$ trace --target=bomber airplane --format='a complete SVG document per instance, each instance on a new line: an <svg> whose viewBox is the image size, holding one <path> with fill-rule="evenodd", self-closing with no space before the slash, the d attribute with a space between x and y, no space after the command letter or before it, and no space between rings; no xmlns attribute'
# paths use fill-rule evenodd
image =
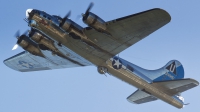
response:
<svg viewBox="0 0 200 112"><path fill-rule="evenodd" d="M35 9L27 9L25 19L31 29L27 32L21 35L17 31L16 35L17 39L17 45L12 49L16 49L19 44L25 51L22 52L5 60L4 61L5 65L15 70L23 72L46 70L95 65L100 74L105 74L107 73L116 77L130 84L139 89L126 98L130 103L141 104L159 99L169 104L178 108L184 108L184 98L180 95L183 92L199 85L199 82L190 78L184 78L184 70L182 64L176 60L171 60L162 68L155 70L146 70L123 59L115 55L119 54L122 51L146 37L163 26L170 22L171 18L169 14L165 10L157 8L152 9L135 14L105 22L105 21L95 14L90 11L94 3L91 3L84 14L82 14L82 21L89 26L84 28L68 18L70 16L70 12L63 18L55 15L51 15L43 11Z"/></svg>

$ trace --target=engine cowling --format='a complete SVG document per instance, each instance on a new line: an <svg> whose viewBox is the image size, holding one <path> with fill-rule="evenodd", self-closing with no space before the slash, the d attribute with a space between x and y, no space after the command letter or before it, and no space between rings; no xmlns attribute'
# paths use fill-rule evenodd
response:
<svg viewBox="0 0 200 112"><path fill-rule="evenodd" d="M31 30L30 34L29 32L29 37L34 41L39 44L41 44L45 46L52 51L57 52L58 52L58 49L54 46L53 41L50 40L39 32L35 31L36 30Z"/></svg>
<svg viewBox="0 0 200 112"><path fill-rule="evenodd" d="M71 20L70 19L66 19L66 21L61 23L60 22L60 27L65 31L69 33L69 35L73 37L75 39L80 39L85 37L82 31L83 29L83 28Z"/></svg>
<svg viewBox="0 0 200 112"><path fill-rule="evenodd" d="M86 13L88 14L83 15L83 22L89 26L90 27L98 31L99 32L103 33L110 34L107 30L106 22L102 19L96 15L90 12Z"/></svg>
<svg viewBox="0 0 200 112"><path fill-rule="evenodd" d="M30 38L25 35L21 35L18 40L17 43L17 44L23 48L25 50L29 52L34 55L42 57L44 57L44 56L41 52L38 46L36 45L38 44L35 44L29 39Z"/></svg>

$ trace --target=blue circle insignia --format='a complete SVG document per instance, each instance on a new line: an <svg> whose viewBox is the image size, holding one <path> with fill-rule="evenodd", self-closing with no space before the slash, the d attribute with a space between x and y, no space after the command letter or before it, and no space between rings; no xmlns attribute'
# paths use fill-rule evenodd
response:
<svg viewBox="0 0 200 112"><path fill-rule="evenodd" d="M113 59L112 64L113 68L116 69L121 69L122 68L122 64L121 60L117 59Z"/></svg>

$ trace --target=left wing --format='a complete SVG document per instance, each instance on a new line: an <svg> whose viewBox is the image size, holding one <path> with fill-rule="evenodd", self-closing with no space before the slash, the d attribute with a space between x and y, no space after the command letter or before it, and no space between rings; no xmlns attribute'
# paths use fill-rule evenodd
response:
<svg viewBox="0 0 200 112"><path fill-rule="evenodd" d="M103 60L107 60L112 57L134 44L147 36L163 26L169 22L170 22L171 18L169 14L165 11L161 9L156 8L139 13L124 17L110 21L106 22L107 32L109 32L111 35L106 34L98 32L92 28L88 27L84 29L84 32L90 40L91 40L97 45L111 54L107 55L105 52L104 56L100 57L105 59Z"/></svg>
<svg viewBox="0 0 200 112"><path fill-rule="evenodd" d="M16 55L5 60L4 59L4 64L9 67L15 70L23 72L35 71L46 70L56 69L65 68L75 67L84 66L92 65L86 61L82 60L79 58L75 57L75 58L72 62L72 59L68 58L63 58L59 56L55 55L52 55L52 53L48 51L42 51L42 53L46 56L44 57L36 56L26 51L24 51Z"/></svg>

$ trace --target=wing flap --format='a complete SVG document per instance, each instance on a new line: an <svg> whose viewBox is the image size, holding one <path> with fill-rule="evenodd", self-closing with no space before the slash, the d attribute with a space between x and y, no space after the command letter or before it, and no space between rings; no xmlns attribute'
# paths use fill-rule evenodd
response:
<svg viewBox="0 0 200 112"><path fill-rule="evenodd" d="M157 98L143 91L139 90L138 90L132 94L128 97L127 98L128 101L132 103L139 104L148 102L157 100Z"/></svg>
<svg viewBox="0 0 200 112"><path fill-rule="evenodd" d="M199 85L199 82L193 79L187 78L189 79L184 79L176 80L168 81L158 82L154 82L152 85L157 87L161 89L167 93L167 94L172 96L180 93L195 87Z"/></svg>

